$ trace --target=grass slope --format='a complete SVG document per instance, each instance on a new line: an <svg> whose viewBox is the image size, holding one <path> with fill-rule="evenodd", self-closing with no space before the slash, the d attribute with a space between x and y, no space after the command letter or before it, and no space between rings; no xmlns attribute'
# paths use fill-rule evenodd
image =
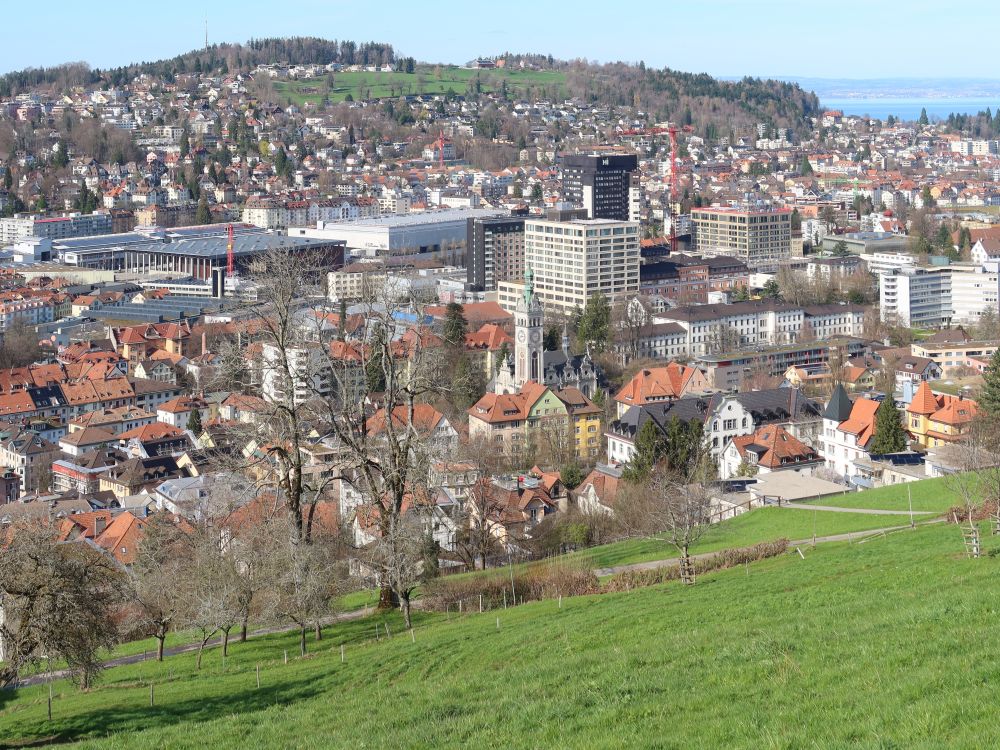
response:
<svg viewBox="0 0 1000 750"><path fill-rule="evenodd" d="M856 509L859 508L908 511L908 492L912 497L912 510L943 513L955 506L961 505L961 501L948 486L946 478L937 478L897 485L888 486L817 500L813 504Z"/></svg>
<svg viewBox="0 0 1000 750"><path fill-rule="evenodd" d="M444 620L422 615L414 643L403 633L375 644L372 620L340 625L315 656L283 663L283 649L292 647L294 636L268 638L236 648L225 671L214 653L200 675L193 672L193 656L110 671L96 689L86 694L58 682L54 724L45 721L45 687L26 689L0 709L0 744L34 743L48 737L96 748L367 747L401 746L842 748L857 747L984 747L998 745L1000 731L994 720L993 694L1000 675L992 644L998 559L965 560L958 528L939 524L854 545L834 544L738 569L702 576L693 589L674 584L618 594L542 602L499 612L500 630L494 612ZM157 706L149 708L148 679L156 680ZM347 639L347 664L340 664L338 644ZM254 664L262 663L261 689L256 688Z"/></svg>
<svg viewBox="0 0 1000 750"><path fill-rule="evenodd" d="M342 72L334 74L334 83L328 95L331 102L341 102L350 94L355 101L370 97L382 98L404 94L444 94L451 90L458 94L464 94L470 82L479 75L483 92L498 90L502 80L506 82L510 93L526 94L529 87L559 85L565 83L565 74L560 71L545 70L541 71L501 70L480 71L451 66L431 67L419 66L415 73ZM322 101L328 90L326 78L274 82L274 89L280 98L287 98L300 107L307 101L316 104Z"/></svg>
<svg viewBox="0 0 1000 750"><path fill-rule="evenodd" d="M765 506L710 527L692 549L694 553L710 552L733 547L741 547L781 538L795 540L811 538L815 534L821 537L908 524L908 518L851 513L810 511ZM565 555L560 560L575 561L594 568L601 568L675 557L678 551L672 546L656 539L637 539L593 547Z"/></svg>

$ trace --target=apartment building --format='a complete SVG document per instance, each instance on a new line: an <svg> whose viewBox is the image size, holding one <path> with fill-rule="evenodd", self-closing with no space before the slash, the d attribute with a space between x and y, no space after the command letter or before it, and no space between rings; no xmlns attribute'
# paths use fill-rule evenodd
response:
<svg viewBox="0 0 1000 750"><path fill-rule="evenodd" d="M699 356L744 348L790 344L806 339L822 340L834 337L856 337L862 334L865 307L858 305L840 304L799 306L768 301L754 301L740 303L685 306L666 311L655 316L654 323L677 323L686 333L685 350L689 355Z"/></svg>
<svg viewBox="0 0 1000 750"><path fill-rule="evenodd" d="M730 256L742 260L751 270L769 272L776 271L779 263L791 257L791 209L772 209L762 210L731 208L701 208L692 210L691 216L695 247L700 254Z"/></svg>
<svg viewBox="0 0 1000 750"><path fill-rule="evenodd" d="M563 186L567 199L583 206L587 211L587 216L592 219L607 219L617 221L627 221L638 208L633 206L631 186L633 173L639 168L636 154L601 155L597 154L576 154L563 157Z"/></svg>
<svg viewBox="0 0 1000 750"><path fill-rule="evenodd" d="M0 243L7 245L29 237L47 238L51 240L107 234L112 233L112 217L107 211L87 214L73 213L57 217L43 217L35 215L22 215L0 218Z"/></svg>
<svg viewBox="0 0 1000 750"><path fill-rule="evenodd" d="M534 271L534 292L545 306L571 314L576 307L583 309L592 294L601 293L612 302L619 301L639 291L640 241L638 223L600 219L581 219L569 221L537 220L527 219L525 223L525 265ZM522 291L520 282L498 282L500 305L515 303Z"/></svg>
<svg viewBox="0 0 1000 750"><path fill-rule="evenodd" d="M1000 275L986 266L971 263L935 266L905 266L893 271L886 271L880 277L880 307L883 320L894 320L905 326L925 328L938 328L960 323L970 325L977 323L986 308L997 312L1000 296Z"/></svg>
<svg viewBox="0 0 1000 750"><path fill-rule="evenodd" d="M881 319L909 327L936 328L947 326L952 318L951 302L951 273L946 267L933 268L914 267L883 273L879 278Z"/></svg>
<svg viewBox="0 0 1000 750"><path fill-rule="evenodd" d="M524 276L525 239L525 219L521 217L481 217L469 219L467 225L466 255L467 261L467 283L470 289L477 291L496 291L498 281L518 280Z"/></svg>

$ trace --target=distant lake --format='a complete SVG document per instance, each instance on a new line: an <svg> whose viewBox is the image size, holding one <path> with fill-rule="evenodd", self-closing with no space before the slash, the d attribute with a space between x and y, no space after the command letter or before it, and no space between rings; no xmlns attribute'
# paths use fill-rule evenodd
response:
<svg viewBox="0 0 1000 750"><path fill-rule="evenodd" d="M973 115L988 108L995 114L1000 106L1000 97L992 98L973 97L965 98L936 98L924 99L883 97L879 98L862 98L821 98L821 105L824 109L841 110L846 115L868 116L884 120L891 114L900 119L908 121L915 121L919 118L922 108L926 108L929 119L945 120L951 112Z"/></svg>

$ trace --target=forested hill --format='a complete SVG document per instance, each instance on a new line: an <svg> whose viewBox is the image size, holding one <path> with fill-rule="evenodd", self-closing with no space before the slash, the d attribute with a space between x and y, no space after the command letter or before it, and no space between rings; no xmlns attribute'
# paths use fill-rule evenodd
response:
<svg viewBox="0 0 1000 750"><path fill-rule="evenodd" d="M808 118L819 112L819 98L794 83L746 77L738 81L724 81L709 76L622 62L595 64L584 60L560 61L548 56L503 54L507 69L518 68L522 62L533 68L559 71L565 81L534 92L549 97L574 97L605 106L634 108L647 112L656 120L670 120L693 126L698 133L713 137L755 128L759 123L801 132L809 127ZM196 72L247 72L260 64L279 62L290 64L399 65L403 62L390 44L375 42L360 43L307 37L253 39L244 44L218 44L159 61L138 63L104 70L92 69L83 63L19 71L0 76L0 97L45 87L63 90L80 85L122 85L141 73L172 81L177 74Z"/></svg>
<svg viewBox="0 0 1000 750"><path fill-rule="evenodd" d="M719 80L707 74L695 74L666 69L653 69L642 64L611 63L600 65L578 61L561 65L566 71L566 85L572 95L611 106L629 106L646 111L658 121L669 120L694 127L695 131L709 138L753 130L760 122L774 128L790 128L798 133L809 129L809 119L820 111L820 102L816 95L793 83L749 77L736 81Z"/></svg>
<svg viewBox="0 0 1000 750"><path fill-rule="evenodd" d="M99 84L122 85L142 73L170 81L178 74L194 72L247 72L260 64L279 62L295 65L338 63L346 65L381 65L394 63L396 58L392 45L378 42L361 43L306 37L252 39L244 44L217 44L160 61L135 63L105 70L92 69L85 63L73 63L45 68L29 68L0 76L0 96L8 96L41 87L52 86L62 89L74 86Z"/></svg>

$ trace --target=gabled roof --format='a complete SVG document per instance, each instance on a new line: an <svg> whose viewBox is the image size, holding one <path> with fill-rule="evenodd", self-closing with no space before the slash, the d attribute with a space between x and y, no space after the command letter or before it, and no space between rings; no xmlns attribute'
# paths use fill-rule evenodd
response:
<svg viewBox="0 0 1000 750"><path fill-rule="evenodd" d="M672 362L665 366L640 370L616 395L616 400L624 404L633 405L643 404L652 401L660 401L680 398L686 391L689 383L696 373L694 368Z"/></svg>
<svg viewBox="0 0 1000 750"><path fill-rule="evenodd" d="M819 461L817 452L793 436L780 425L766 425L750 435L739 436L731 439L742 457L750 451L757 453L757 464L772 469L777 469L790 464Z"/></svg>
<svg viewBox="0 0 1000 750"><path fill-rule="evenodd" d="M854 402L848 419L839 425L838 429L843 432L856 435L858 446L865 447L874 434L875 416L881 402L863 398Z"/></svg>

